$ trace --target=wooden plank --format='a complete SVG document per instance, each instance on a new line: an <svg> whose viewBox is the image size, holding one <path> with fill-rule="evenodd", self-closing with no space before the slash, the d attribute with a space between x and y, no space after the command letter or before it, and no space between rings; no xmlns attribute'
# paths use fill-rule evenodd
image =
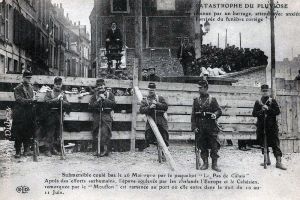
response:
<svg viewBox="0 0 300 200"><path fill-rule="evenodd" d="M252 116L252 112L253 108L232 108L224 107L226 108L222 108L222 117L223 115L228 116L226 115L233 116L237 116L235 115L242 116ZM168 109L167 113L170 114L183 114L190 115L192 111L192 106L169 106Z"/></svg>
<svg viewBox="0 0 300 200"><path fill-rule="evenodd" d="M131 122L132 120L131 127L131 132L130 136L131 142L131 146L130 150L133 151L135 151L135 147L136 129L137 118L138 110L138 102L137 97L135 92L134 92L132 100L132 109ZM138 63L139 63L138 59L135 59L134 61L133 78L133 82L132 80L133 87L138 87Z"/></svg>
<svg viewBox="0 0 300 200"><path fill-rule="evenodd" d="M281 103L281 108L280 112L281 111L282 127L283 134L287 134L288 130L287 129L287 104L285 96L281 96L280 98L281 102L280 105Z"/></svg>
<svg viewBox="0 0 300 200"><path fill-rule="evenodd" d="M218 119L218 123L225 124L239 123L242 124L253 124L256 122L256 118L252 117L244 116L223 116ZM70 112L70 114L65 114L64 120L67 121L93 121L92 113L84 112ZM191 116L189 115L169 115L168 118L168 122L173 123L171 122L178 123L190 123L191 121ZM130 113L114 113L113 116L113 120L115 121L128 122L132 121L132 114ZM142 114L138 114L136 120L139 122L144 122L145 120L144 115Z"/></svg>
<svg viewBox="0 0 300 200"><path fill-rule="evenodd" d="M297 103L298 105L297 98L299 97L293 96L291 97L292 107L292 134L295 136L297 136L298 132L298 123L297 108Z"/></svg>
<svg viewBox="0 0 300 200"><path fill-rule="evenodd" d="M219 99L218 102L220 106L225 107L237 107L252 108L254 104L254 101L248 100L235 100ZM193 102L193 99L186 99L179 96L177 97L165 97L165 98L169 105L184 106L191 106ZM91 97L91 95L87 95L82 97L76 94L66 94L67 98L70 103L89 103L89 101ZM131 104L132 100L132 96L116 96L115 99L117 104ZM0 92L0 101L15 101L13 92ZM38 93L37 96L38 96L38 100L39 102L43 102L45 94L46 93Z"/></svg>
<svg viewBox="0 0 300 200"><path fill-rule="evenodd" d="M292 129L292 101L291 97L287 96L285 97L286 99L286 103L287 119L287 133L290 135L291 134L293 130Z"/></svg>
<svg viewBox="0 0 300 200"><path fill-rule="evenodd" d="M65 77L61 76L64 85L77 86L95 86L97 78L93 78L73 77ZM132 88L132 81L128 80L127 80L106 79L105 78L105 83L107 87L118 88ZM18 83L22 82L22 75L20 74L0 74L0 83ZM31 83L36 82L43 85L45 84L49 85L53 85L53 83L55 76L35 75L33 77L32 75Z"/></svg>
<svg viewBox="0 0 300 200"><path fill-rule="evenodd" d="M223 133L224 132L255 132L256 130L256 126L252 124L221 124ZM173 122L169 122L168 125L170 131L191 131L191 123L183 123ZM137 130L145 130L145 122L137 122Z"/></svg>
<svg viewBox="0 0 300 200"><path fill-rule="evenodd" d="M211 92L222 92L235 93L250 94L248 93L255 94L260 94L260 88L258 87L239 86L219 85L209 85L209 87L208 91ZM191 91L198 92L198 86L197 84L181 83L173 83L171 84L167 82L159 82L157 85L157 90L163 90L182 91ZM147 89L148 85L149 82L143 81L139 81L139 86L141 90Z"/></svg>
<svg viewBox="0 0 300 200"><path fill-rule="evenodd" d="M282 121L282 112L280 112L280 113L277 117L277 121L279 130L279 134L282 134L283 133L283 129L281 128L283 128ZM282 98L281 96L277 96L276 99L277 102L279 107L280 111L282 111Z"/></svg>
<svg viewBox="0 0 300 200"><path fill-rule="evenodd" d="M92 140L92 133L89 131L75 132L65 132L64 130L63 135L64 140ZM247 132L243 133L220 133L219 136L220 139L251 139L255 141L256 137L255 133ZM194 140L194 133L192 132L169 132L169 139L172 140ZM115 140L130 140L131 138L130 133L131 135L131 131L123 131L121 132L117 131L113 131L112 134L112 139ZM139 140L144 140L145 136L143 131L137 131L136 135L136 139Z"/></svg>
<svg viewBox="0 0 300 200"><path fill-rule="evenodd" d="M91 96L92 95L87 95L81 98L76 94L66 94L67 98L70 103L89 103ZM0 102L3 101L15 101L14 94L13 92L0 92ZM132 98L131 96L115 96L115 100L117 104L131 104ZM44 100L45 93L38 93L37 96L38 96L38 100L39 102L43 102Z"/></svg>
<svg viewBox="0 0 300 200"><path fill-rule="evenodd" d="M254 101L258 99L259 99L260 96L256 94L243 94L235 92L236 93L226 93L224 92L220 93L216 93L212 92L210 94L211 96L216 98L217 100L221 98L223 99L232 100L250 100ZM194 99L195 97L199 97L199 93L198 92L180 91L173 91L157 90L155 94L160 95L164 97L180 97L186 99ZM141 91L143 95L144 96L148 95L148 90L141 90Z"/></svg>
<svg viewBox="0 0 300 200"><path fill-rule="evenodd" d="M282 152L283 153L287 153L287 140L285 139L280 139L280 148Z"/></svg>
<svg viewBox="0 0 300 200"><path fill-rule="evenodd" d="M296 153L300 153L300 140L298 139L296 140L294 140L294 148L293 152Z"/></svg>

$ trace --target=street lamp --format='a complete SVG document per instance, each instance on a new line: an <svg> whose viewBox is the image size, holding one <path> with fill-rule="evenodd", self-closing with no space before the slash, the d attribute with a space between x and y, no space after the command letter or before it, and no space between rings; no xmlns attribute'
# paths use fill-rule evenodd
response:
<svg viewBox="0 0 300 200"><path fill-rule="evenodd" d="M204 28L206 33L210 31L210 24L207 20L204 24Z"/></svg>

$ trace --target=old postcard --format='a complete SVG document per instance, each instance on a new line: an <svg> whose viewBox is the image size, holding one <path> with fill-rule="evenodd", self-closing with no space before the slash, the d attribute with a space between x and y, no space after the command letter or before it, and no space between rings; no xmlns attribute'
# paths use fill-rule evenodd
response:
<svg viewBox="0 0 300 200"><path fill-rule="evenodd" d="M71 0L0 0L0 199L14 200L75 199L207 199L299 200L300 168L300 42L298 38L300 31L300 2L291 0Z"/></svg>

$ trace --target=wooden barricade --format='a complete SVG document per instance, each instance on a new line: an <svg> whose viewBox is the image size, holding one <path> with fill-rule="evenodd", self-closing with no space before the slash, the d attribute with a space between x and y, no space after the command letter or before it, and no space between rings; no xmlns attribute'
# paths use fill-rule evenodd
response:
<svg viewBox="0 0 300 200"><path fill-rule="evenodd" d="M279 130L281 142L281 147L283 152L290 152L288 153L296 152L300 152L300 81L290 80L286 80L282 78L276 78L276 99L280 107L281 113L278 118Z"/></svg>
<svg viewBox="0 0 300 200"><path fill-rule="evenodd" d="M256 87L230 86L224 85L210 85L209 90L210 94L217 99L222 109L223 114L218 121L223 128L220 139L256 139L255 129L256 118L252 117L252 111L255 101L260 98L260 88ZM170 140L194 140L194 135L191 131L191 115L193 98L198 97L198 88L196 84L171 83L162 82L157 84L157 94L163 96L166 100L169 106L168 113ZM298 84L277 79L277 99L282 111L278 119L280 127L280 131L284 152L290 152L291 148L295 152L299 152L299 143L300 121L298 116L300 116L299 81ZM137 112L134 132L132 135L132 122L133 116L131 111L132 107L132 96L116 96L117 107L121 107L113 115L114 122L113 127L112 139L123 140L128 140L132 143L136 140L144 139L145 117ZM92 121L92 114L86 110L84 111L72 111L69 115L65 115L64 121L78 124ZM69 131L64 131L63 136L65 140L92 140L91 125L89 130ZM81 78L67 77L63 79L64 85L75 86L94 86L96 82L96 78ZM105 80L106 86L113 88L122 88L120 89L132 88L132 81L126 80ZM79 95L72 94L68 94L67 97L71 104L87 106L91 96L89 95L79 98ZM0 75L0 84L16 84L22 81L21 75ZM47 84L52 85L54 77L50 76L33 76L32 81L41 84ZM0 91L0 102L9 102L13 103L14 99L13 92ZM147 87L149 82L139 82L139 87L143 95L147 95ZM3 118L5 108L0 107L0 119ZM139 111L139 104L135 110ZM123 129L126 124L127 130Z"/></svg>

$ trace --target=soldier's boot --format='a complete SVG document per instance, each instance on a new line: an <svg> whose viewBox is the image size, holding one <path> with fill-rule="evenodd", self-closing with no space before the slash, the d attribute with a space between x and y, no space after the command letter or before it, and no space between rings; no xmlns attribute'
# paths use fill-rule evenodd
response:
<svg viewBox="0 0 300 200"><path fill-rule="evenodd" d="M20 150L16 150L16 154L13 156L17 159L21 158L21 151Z"/></svg>
<svg viewBox="0 0 300 200"><path fill-rule="evenodd" d="M217 159L215 158L216 159L212 159L212 168L214 171L221 172L221 170L218 166L217 163Z"/></svg>
<svg viewBox="0 0 300 200"><path fill-rule="evenodd" d="M271 165L271 163L269 153L267 153L267 165ZM264 166L264 163L259 164L262 166Z"/></svg>
<svg viewBox="0 0 300 200"><path fill-rule="evenodd" d="M208 158L203 158L202 161L203 159L203 164L200 168L200 170L207 170L209 165L208 162Z"/></svg>
<svg viewBox="0 0 300 200"><path fill-rule="evenodd" d="M109 149L107 145L104 145L104 150L105 151L101 152L100 157L108 156L109 154Z"/></svg>
<svg viewBox="0 0 300 200"><path fill-rule="evenodd" d="M25 146L24 148L24 152L23 155L26 156L32 156L32 152L31 154L30 147L29 146Z"/></svg>
<svg viewBox="0 0 300 200"><path fill-rule="evenodd" d="M45 153L46 156L51 157L52 157L52 154L50 150L47 150Z"/></svg>
<svg viewBox="0 0 300 200"><path fill-rule="evenodd" d="M56 149L56 148L53 147L52 152L53 155L59 155L59 153Z"/></svg>
<svg viewBox="0 0 300 200"><path fill-rule="evenodd" d="M281 163L281 158L282 157L278 156L276 158L276 168L278 168L282 170L287 170L287 168L283 166L282 161Z"/></svg>

